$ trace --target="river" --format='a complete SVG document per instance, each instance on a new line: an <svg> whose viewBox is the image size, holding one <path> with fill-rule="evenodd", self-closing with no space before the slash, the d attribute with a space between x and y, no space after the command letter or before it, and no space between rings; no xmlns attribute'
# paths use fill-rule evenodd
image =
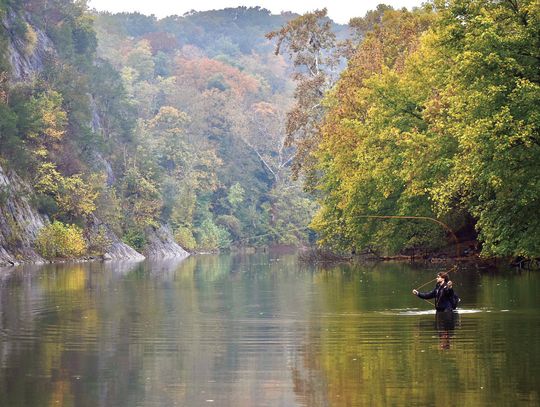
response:
<svg viewBox="0 0 540 407"><path fill-rule="evenodd" d="M494 272L462 269L451 277L461 298L461 310L451 318L438 320L430 305L411 294L411 289L433 279L438 269L395 263L363 265L340 265L325 269L299 264L295 255L262 253L249 255L200 255L178 262L98 263L31 266L0 270L0 406L116 406L425 406L540 405L540 273L509 270Z"/></svg>

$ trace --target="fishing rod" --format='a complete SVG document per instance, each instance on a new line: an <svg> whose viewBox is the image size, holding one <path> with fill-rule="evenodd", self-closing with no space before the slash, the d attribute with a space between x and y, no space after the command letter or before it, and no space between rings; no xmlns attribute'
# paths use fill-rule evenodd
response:
<svg viewBox="0 0 540 407"><path fill-rule="evenodd" d="M429 284L432 283L437 280L437 277L427 282L416 288L414 289L417 291ZM451 272L457 272L457 266L454 265L451 269L445 272L447 274L449 274ZM425 301L429 303L433 306L435 306L435 304L428 300L420 297L418 297Z"/></svg>
<svg viewBox="0 0 540 407"><path fill-rule="evenodd" d="M417 219L428 220L436 223L441 226L449 232L453 238L456 244L456 259L459 258L460 252L460 247L459 240L453 230L448 225L441 221L437 219L431 217L425 216L412 216L390 215L361 215L357 217L365 218L386 219ZM436 279L431 280L416 288L417 292L421 288L435 281ZM447 274L453 271L457 271L457 267L455 264L451 269L446 272ZM433 306L436 305L427 299L421 298L425 301L429 303Z"/></svg>
<svg viewBox="0 0 540 407"><path fill-rule="evenodd" d="M417 290L424 287L425 286L435 281L436 281L437 278L431 280L426 283L425 283L415 289ZM446 274L449 274L451 272L457 272L457 267L454 265L450 270L446 271Z"/></svg>

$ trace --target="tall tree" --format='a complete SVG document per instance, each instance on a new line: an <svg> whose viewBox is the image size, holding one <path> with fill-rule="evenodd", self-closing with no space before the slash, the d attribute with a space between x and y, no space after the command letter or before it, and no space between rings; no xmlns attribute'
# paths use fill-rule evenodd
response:
<svg viewBox="0 0 540 407"><path fill-rule="evenodd" d="M296 146L296 155L292 170L297 177L302 169L308 174L312 174L314 162L312 154L320 139L320 131L319 127L325 110L322 101L325 94L332 86L336 78L336 69L340 58L335 53L336 37L332 30L332 24L327 15L327 8L298 16L284 25L280 30L272 31L266 35L268 39L277 39L275 54L283 52L288 54L296 69L293 79L298 83L294 94L295 104L287 114L286 135L286 146Z"/></svg>
<svg viewBox="0 0 540 407"><path fill-rule="evenodd" d="M476 219L484 252L490 255L540 257L540 218L534 214L540 213L540 168L537 164L540 159L540 32L540 4L534 0L507 0L498 2L485 0L466 1L456 0L448 3L436 2L442 18L436 32L438 38L436 51L451 61L443 94L443 103L448 104L446 132L458 142L458 149L452 159L452 167L448 178L433 190L434 198L443 212L456 205L465 206Z"/></svg>
<svg viewBox="0 0 540 407"><path fill-rule="evenodd" d="M322 175L317 187L321 192L320 209L312 224L321 234L321 241L334 247L352 250L368 246L392 252L408 247L413 248L437 241L427 225L408 222L372 220L364 216L369 215L432 215L428 198L424 196L410 195L401 174L406 161L403 154L406 146L401 135L425 127L421 117L418 96L405 85L399 83L407 57L417 49L420 35L428 28L433 18L432 13L386 10L380 20L366 36L351 58L347 68L325 101L329 109L322 126L322 140L316 153L319 163L318 168Z"/></svg>

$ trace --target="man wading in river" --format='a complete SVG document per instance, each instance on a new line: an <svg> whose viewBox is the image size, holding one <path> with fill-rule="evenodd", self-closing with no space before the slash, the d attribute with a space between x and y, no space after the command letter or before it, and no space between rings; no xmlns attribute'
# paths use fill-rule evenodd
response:
<svg viewBox="0 0 540 407"><path fill-rule="evenodd" d="M437 312L446 311L451 311L457 307L458 297L456 296L452 287L452 283L449 279L448 274L443 272L439 272L436 279L437 282L435 288L430 292L420 292L413 288L412 293L423 299L428 299L435 298L435 306Z"/></svg>

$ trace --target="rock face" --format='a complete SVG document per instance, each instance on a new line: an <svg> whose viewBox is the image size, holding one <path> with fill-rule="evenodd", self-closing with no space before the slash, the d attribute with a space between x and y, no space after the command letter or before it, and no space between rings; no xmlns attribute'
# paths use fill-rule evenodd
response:
<svg viewBox="0 0 540 407"><path fill-rule="evenodd" d="M8 53L12 70L11 75L11 79L15 81L21 81L29 78L43 69L45 59L48 54L55 53L54 48L51 41L44 32L30 23L28 18L24 14L18 17L14 12L10 10L6 14L2 20L3 25L10 34L13 30L12 28L16 23L17 18L21 18L35 34L35 44L30 50L25 40L14 35L10 35L8 46Z"/></svg>
<svg viewBox="0 0 540 407"><path fill-rule="evenodd" d="M0 166L0 266L13 265L23 263L41 263L46 262L34 249L34 242L40 229L49 223L49 219L32 207L30 197L34 195L32 188L12 171L6 172ZM48 56L57 54L54 45L46 34L32 23L29 15L8 9L7 13L2 17L1 24L8 33L7 54L11 65L10 82L17 82L29 80L44 69L44 63ZM155 259L182 259L190 255L175 242L169 228L165 226L147 231L148 244L144 254ZM86 226L85 232L90 236L104 230L106 238L111 244L109 249L102 257L106 260L141 260L145 257L120 240L110 228L94 216ZM111 187L117 180L110 164L97 150L93 154L93 163L98 171L103 171L107 177L107 185ZM88 95L92 112L91 129L96 132L103 132L102 123L97 105L92 96ZM31 45L27 38L18 37L15 28L20 23L26 24L33 40Z"/></svg>
<svg viewBox="0 0 540 407"><path fill-rule="evenodd" d="M146 232L147 244L144 253L148 258L155 259L172 259L170 258L182 259L188 257L190 254L175 242L171 231L169 227L165 225L163 225L158 228L151 228Z"/></svg>
<svg viewBox="0 0 540 407"><path fill-rule="evenodd" d="M50 222L47 217L38 213L31 205L28 197L32 195L30 186L24 183L16 174L12 172L8 174L0 167L0 265L11 265L18 264L22 262L44 262L43 258L37 254L33 248L33 244L40 229Z"/></svg>
<svg viewBox="0 0 540 407"><path fill-rule="evenodd" d="M95 234L99 233L100 229L104 229L107 240L112 243L107 251L107 252L103 254L103 260L128 260L139 261L144 259L144 256L120 240L114 232L104 223L95 217L93 217L88 226L88 230L91 234Z"/></svg>

